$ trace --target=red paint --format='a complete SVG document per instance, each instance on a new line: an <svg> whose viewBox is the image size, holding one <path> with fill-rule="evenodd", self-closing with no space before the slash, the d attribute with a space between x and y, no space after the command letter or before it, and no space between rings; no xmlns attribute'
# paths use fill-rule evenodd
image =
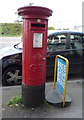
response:
<svg viewBox="0 0 84 120"><path fill-rule="evenodd" d="M19 15L23 16L23 46L22 63L22 82L23 84L35 86L36 85L41 85L45 83L46 77L46 56L47 42L47 38L48 22L48 17L52 15L52 11L50 9L42 7L33 6L29 6L27 7L23 7L18 9L18 11ZM42 43L43 44L39 44L40 46L39 48L39 46L36 48L33 41L34 39L34 34L36 38L36 35L38 34L42 34L39 36L42 37ZM38 33L37 34L36 34L34 33ZM41 38L38 38L40 39L41 39Z"/></svg>

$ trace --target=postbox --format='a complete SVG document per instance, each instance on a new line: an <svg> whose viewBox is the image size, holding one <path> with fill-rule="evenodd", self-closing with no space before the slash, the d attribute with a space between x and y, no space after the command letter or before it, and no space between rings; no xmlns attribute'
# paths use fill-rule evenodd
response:
<svg viewBox="0 0 84 120"><path fill-rule="evenodd" d="M52 15L52 10L49 9L44 7L32 6L25 6L27 7L22 7L18 9L18 13L21 17L22 15L23 23L23 31L22 29L23 37L23 45L22 62L22 101L24 105L32 107L36 107L43 103L45 98L45 90L46 72L46 57L47 43L47 39L48 21L48 17Z"/></svg>

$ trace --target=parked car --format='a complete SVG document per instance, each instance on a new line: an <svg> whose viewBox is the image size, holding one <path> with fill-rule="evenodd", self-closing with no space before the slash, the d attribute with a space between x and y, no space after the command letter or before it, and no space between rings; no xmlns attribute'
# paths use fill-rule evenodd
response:
<svg viewBox="0 0 84 120"><path fill-rule="evenodd" d="M69 60L70 65L69 66L69 74L78 73L83 73L84 63L84 33L79 32L63 31L64 32L60 31L62 32L55 32L51 34L48 35L48 39L47 54L47 77L53 76L54 72L54 66L55 56L57 55L61 55L65 57ZM22 43L18 43L13 46L9 47L4 47L6 48L1 49L0 58L0 62L2 59L2 81L3 85L10 85L21 84L22 76L22 47Z"/></svg>

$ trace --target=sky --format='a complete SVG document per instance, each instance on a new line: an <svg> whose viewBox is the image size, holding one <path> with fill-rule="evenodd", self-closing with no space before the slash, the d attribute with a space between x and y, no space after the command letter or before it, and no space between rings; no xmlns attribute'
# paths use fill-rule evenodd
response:
<svg viewBox="0 0 84 120"><path fill-rule="evenodd" d="M49 22L48 26L50 27L52 26L56 28L64 27L66 28L70 27L69 28L74 26L78 26L82 25L82 4L83 0L1 0L0 7L0 23L12 23L16 20L20 19L18 15L16 14L14 13L16 13L18 8L29 5L29 3L34 3L33 5L37 6L41 6L46 7L52 10L53 12L52 16L50 17L49 18Z"/></svg>

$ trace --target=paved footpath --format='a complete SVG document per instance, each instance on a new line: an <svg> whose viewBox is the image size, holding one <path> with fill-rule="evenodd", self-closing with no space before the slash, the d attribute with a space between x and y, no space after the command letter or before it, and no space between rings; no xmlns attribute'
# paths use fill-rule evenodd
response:
<svg viewBox="0 0 84 120"><path fill-rule="evenodd" d="M6 105L9 100L13 97L19 94L20 92L21 94L21 86L17 86L5 87L1 88L0 86L0 119L2 115L3 118L82 118L82 85L84 89L84 83L82 84L83 83L80 80L78 81L73 80L75 81L69 81L68 85L67 86L67 94L71 97L72 101L71 105L69 107L63 108L58 108L47 103L45 103L41 106L37 108L32 109L32 108L25 107L21 105L22 106L12 107L7 107ZM11 45L21 42L21 37L0 37L0 48L1 48ZM46 94L52 87L52 83L47 83L45 89L46 87ZM79 79L78 76L77 78Z"/></svg>
<svg viewBox="0 0 84 120"><path fill-rule="evenodd" d="M51 105L45 102L42 106L32 109L34 108L25 107L21 105L16 107L7 107L6 105L7 101L8 101L13 97L19 94L20 92L21 94L21 86L17 86L5 87L2 88L2 117L5 118L82 118L82 85L84 88L84 83L81 82L81 80L79 81L69 81L67 85L67 94L71 97L72 101L71 105L67 107L63 108L59 108ZM51 88L52 90L53 86L52 82L50 83L46 83L45 92L47 93Z"/></svg>

